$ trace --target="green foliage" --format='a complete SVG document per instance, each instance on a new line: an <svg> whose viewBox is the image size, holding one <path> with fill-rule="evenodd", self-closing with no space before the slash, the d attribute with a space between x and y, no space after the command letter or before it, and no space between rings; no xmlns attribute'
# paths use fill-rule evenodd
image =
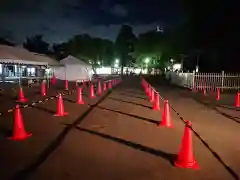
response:
<svg viewBox="0 0 240 180"><path fill-rule="evenodd" d="M129 55L132 51L132 48L134 44L137 39L132 30L132 27L131 27L127 25L123 25L120 30L115 42L115 55L120 58L120 61L123 66L125 66L130 64L132 63L128 60L132 60L131 59Z"/></svg>
<svg viewBox="0 0 240 180"><path fill-rule="evenodd" d="M138 39L135 44L135 49L134 56L136 59L137 64L141 67L145 67L146 66L145 59L148 58L150 59L150 62L148 63L148 67L161 68L164 66L163 59L162 60L163 54L167 48L165 47L166 45L166 40L164 36L161 32L151 31L139 35Z"/></svg>
<svg viewBox="0 0 240 180"><path fill-rule="evenodd" d="M175 58L179 56L179 54L183 54L187 53L192 50L193 45L192 40L192 35L193 31L188 23L183 23L171 30L168 30L164 33L155 31L151 31L141 34L137 38L133 32L132 27L125 25L122 26L116 39L115 43L109 40L93 37L92 37L87 34L80 34L73 37L67 42L60 44L54 44L52 47L57 59L62 59L68 56L68 55L72 55L86 61L88 64L90 59L94 67L98 66L97 62L100 61L102 65L107 66L112 65L115 58L119 58L120 62L122 66L129 66L135 61L136 64L141 67L146 67L145 59L149 57L150 61L147 67L164 68L165 62L169 61L170 57ZM37 35L30 38L27 38L25 44L24 42L24 47L32 51L40 53L47 54L48 50L49 44L42 39L42 35Z"/></svg>
<svg viewBox="0 0 240 180"><path fill-rule="evenodd" d="M67 42L62 44L54 45L53 48L55 52L58 56L58 58L63 59L61 58L65 57L70 54L76 57L82 58L82 59L87 61L89 64L88 60L91 60L94 66L97 66L97 62L100 61L105 65L109 65L111 64L113 59L114 59L114 47L113 43L109 40L102 39L98 38L94 38L86 34L80 34L82 35L77 35L72 38Z"/></svg>
<svg viewBox="0 0 240 180"><path fill-rule="evenodd" d="M23 47L29 50L29 51L38 53L43 54L48 54L49 52L49 43L48 43L43 40L43 36L41 35L34 35L36 36L28 37L27 38L25 42L24 41Z"/></svg>

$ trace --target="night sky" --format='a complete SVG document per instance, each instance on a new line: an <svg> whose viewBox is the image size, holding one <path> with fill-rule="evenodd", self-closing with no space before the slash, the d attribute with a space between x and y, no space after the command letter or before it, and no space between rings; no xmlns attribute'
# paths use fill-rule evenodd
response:
<svg viewBox="0 0 240 180"><path fill-rule="evenodd" d="M107 38L113 40L115 39L121 24L125 23L126 24L132 25L135 33L141 33L151 29L155 29L157 25L164 27L164 28L173 26L183 19L183 14L180 6L177 2L178 0L97 0L0 0L0 37L4 37L15 42L20 43L28 36L42 33L47 41L60 43L64 41L76 34L87 33L93 36L98 37Z"/></svg>

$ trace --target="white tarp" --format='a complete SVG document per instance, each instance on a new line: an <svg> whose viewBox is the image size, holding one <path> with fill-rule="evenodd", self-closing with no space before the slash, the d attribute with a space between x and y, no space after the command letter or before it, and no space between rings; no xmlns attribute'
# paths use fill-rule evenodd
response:
<svg viewBox="0 0 240 180"><path fill-rule="evenodd" d="M5 45L0 45L0 63L7 63L20 64L39 65L57 65L61 64L57 61L45 55L43 55L31 52L26 49L18 47L7 46Z"/></svg>
<svg viewBox="0 0 240 180"><path fill-rule="evenodd" d="M72 81L81 80L91 80L92 78L93 73L92 72L92 66L72 56L69 56L59 62L63 65L65 66L61 67L55 67L54 69L54 73L57 79L64 80Z"/></svg>

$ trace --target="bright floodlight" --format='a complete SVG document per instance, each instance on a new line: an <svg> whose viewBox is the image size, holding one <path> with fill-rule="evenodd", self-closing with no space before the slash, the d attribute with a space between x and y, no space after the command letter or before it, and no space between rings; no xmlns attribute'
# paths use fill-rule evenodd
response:
<svg viewBox="0 0 240 180"><path fill-rule="evenodd" d="M148 64L150 60L149 58L146 58L145 61L146 64Z"/></svg>
<svg viewBox="0 0 240 180"><path fill-rule="evenodd" d="M119 59L116 59L115 62L117 65L119 63Z"/></svg>
<svg viewBox="0 0 240 180"><path fill-rule="evenodd" d="M100 65L100 61L98 61L97 64Z"/></svg>
<svg viewBox="0 0 240 180"><path fill-rule="evenodd" d="M181 64L179 63L177 63L173 65L174 72L176 70L180 70L181 68Z"/></svg>

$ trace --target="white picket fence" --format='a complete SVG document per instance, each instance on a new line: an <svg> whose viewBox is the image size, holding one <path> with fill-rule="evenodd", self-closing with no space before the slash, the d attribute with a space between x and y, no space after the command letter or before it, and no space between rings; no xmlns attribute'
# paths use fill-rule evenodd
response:
<svg viewBox="0 0 240 180"><path fill-rule="evenodd" d="M170 79L171 83L184 87L192 89L200 90L204 88L208 90L212 89L219 88L223 91L226 90L239 90L240 88L240 74L229 73L225 73L223 70L222 73L194 73L196 72L191 73L187 73L169 72L166 75L166 79Z"/></svg>

